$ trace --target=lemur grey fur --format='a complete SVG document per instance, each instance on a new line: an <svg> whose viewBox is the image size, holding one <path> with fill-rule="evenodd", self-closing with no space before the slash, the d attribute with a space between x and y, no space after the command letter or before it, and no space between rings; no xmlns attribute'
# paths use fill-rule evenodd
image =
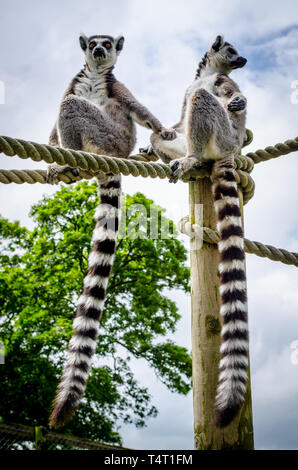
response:
<svg viewBox="0 0 298 470"><path fill-rule="evenodd" d="M90 36L80 35L80 43L85 55L86 63L82 71L77 74L66 91L62 101L57 122L50 136L50 144L73 149L120 157L128 157L135 145L136 133L134 121L152 130L164 139L175 138L175 131L165 129L157 119L150 113L148 109L139 103L123 84L117 81L112 72L118 55L123 48L124 38L120 36L116 38L105 35ZM102 316L108 280L111 272L114 258L120 213L121 183L120 175L99 173L97 177L99 182L99 194L100 202L95 213L96 225L92 238L92 249L88 259L88 271L84 281L84 290L78 302L76 316L73 323L74 333L69 345L68 357L58 389L50 419L51 424L55 427L63 425L76 410L84 393L99 331L99 322ZM65 167L50 165L47 178L50 183L56 182L59 173L65 171Z"/></svg>
<svg viewBox="0 0 298 470"><path fill-rule="evenodd" d="M245 65L246 59L238 55L236 49L224 40L222 36L218 36L209 51L205 54L197 69L195 80L187 90L184 100L180 122L173 127L177 132L177 138L167 144L161 142L158 136L153 135L151 141L154 151L165 161L170 162L172 173L170 181L174 182L186 171L207 161L214 161L211 177L218 231L220 235L218 247L220 258L219 270L221 277L220 291L221 303L220 311L223 321L222 332L221 359L219 367L219 375L215 407L215 422L218 427L226 427L234 418L243 404L247 379L248 353L247 297L244 244L238 193L234 167L234 158L242 147L245 135L246 101L235 82L228 77L229 72Z"/></svg>

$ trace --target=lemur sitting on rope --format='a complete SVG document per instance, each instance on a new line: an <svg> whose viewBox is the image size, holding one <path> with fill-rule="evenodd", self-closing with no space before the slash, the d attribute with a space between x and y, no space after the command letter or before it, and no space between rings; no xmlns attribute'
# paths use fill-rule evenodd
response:
<svg viewBox="0 0 298 470"><path fill-rule="evenodd" d="M74 78L66 91L61 104L59 116L50 138L50 144L72 149L119 157L128 157L135 145L136 133L134 121L152 130L163 139L170 140L176 136L175 130L166 130L159 121L151 114L147 108L140 104L122 83L118 82L112 72L118 56L123 47L124 39L121 35L116 38L106 35L97 35L89 37L80 35L80 44L85 55L86 63L83 69ZM106 174L99 172L97 176L99 183L99 196L100 202L95 213L96 225L92 238L92 249L88 261L88 271L84 281L84 289L79 301L73 325L75 332L70 342L67 360L59 386L50 421L55 428L63 425L75 411L84 393L99 331L99 322L102 316L107 286L113 263L120 215L121 182L120 175ZM69 168L51 164L48 169L47 181L52 183L57 182L57 175ZM75 176L78 170L72 170Z"/></svg>
<svg viewBox="0 0 298 470"><path fill-rule="evenodd" d="M246 99L241 93L236 83L227 76L232 70L243 67L247 62L245 58L241 57L232 45L224 41L223 36L218 36L199 64L195 79L186 92L183 104L180 122L173 127L177 132L177 138L169 142L163 142L156 133L151 136L153 151L165 162L170 164L172 171L171 181L175 183L186 171L207 161L214 161L211 178L215 209L217 216L217 226L220 236L218 247L221 258L219 269L221 276L220 294L221 298L220 312L223 319L220 369L216 400L215 424L219 427L225 427L231 422L238 412L244 400L247 378L248 352L247 302L244 245L238 194L234 168L234 158L242 147L245 135Z"/></svg>

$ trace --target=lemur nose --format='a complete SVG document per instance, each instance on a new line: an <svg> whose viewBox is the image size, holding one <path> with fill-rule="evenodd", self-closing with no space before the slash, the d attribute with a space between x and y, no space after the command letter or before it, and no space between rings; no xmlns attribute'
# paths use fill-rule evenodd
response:
<svg viewBox="0 0 298 470"><path fill-rule="evenodd" d="M247 59L243 57L239 57L237 60L239 63L240 67L242 67L247 63Z"/></svg>
<svg viewBox="0 0 298 470"><path fill-rule="evenodd" d="M101 47L96 47L93 52L93 56L96 57L105 57L105 52L103 48Z"/></svg>

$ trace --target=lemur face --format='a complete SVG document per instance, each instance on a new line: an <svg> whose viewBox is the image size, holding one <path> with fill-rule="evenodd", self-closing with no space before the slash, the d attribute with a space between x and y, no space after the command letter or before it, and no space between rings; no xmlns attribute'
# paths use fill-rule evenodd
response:
<svg viewBox="0 0 298 470"><path fill-rule="evenodd" d="M243 67L247 61L244 57L240 56L236 49L229 43L224 41L223 36L217 36L216 40L212 45L209 52L210 60L215 62L217 67L221 69L225 73L230 73L231 70Z"/></svg>
<svg viewBox="0 0 298 470"><path fill-rule="evenodd" d="M117 57L121 51L123 47L124 41L124 37L120 36L116 38L106 35L95 35L88 38L82 34L79 39L81 47L84 52L86 58L86 62L91 68L95 67L97 68L103 66L112 66L116 63Z"/></svg>

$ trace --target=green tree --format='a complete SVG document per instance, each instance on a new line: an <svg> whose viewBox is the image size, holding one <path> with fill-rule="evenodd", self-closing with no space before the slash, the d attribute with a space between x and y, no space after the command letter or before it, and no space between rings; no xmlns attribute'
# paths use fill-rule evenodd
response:
<svg viewBox="0 0 298 470"><path fill-rule="evenodd" d="M0 260L0 304L1 308L0 337L5 344L5 366L0 366L0 385L2 398L0 402L0 416L3 420L33 425L47 425L52 401L65 357L68 342L72 333L72 322L86 269L91 236L94 225L94 210L97 203L97 184L84 182L72 187L63 187L52 196L44 198L30 209L36 227L31 231L5 219L0 219L0 238L2 245ZM151 400L150 392L136 380L130 365L131 358L143 358L152 367L161 381L173 392L185 394L190 390L191 358L186 349L165 338L169 332L174 332L179 316L175 303L166 296L165 290L174 289L189 291L189 270L186 266L186 250L177 237L173 222L164 217L164 210L155 205L142 194L126 197L126 207L129 213L126 223L138 226L140 237L133 239L126 235L119 240L113 271L109 284L104 314L93 368L88 383L85 397L73 420L64 428L63 432L112 443L121 443L119 425L123 422L143 426L148 418L156 416L157 411ZM142 204L146 209L146 223L152 208L159 211L158 228L159 235L164 224L168 222L172 233L167 238L151 239L147 237L151 226L140 226L136 204Z"/></svg>

